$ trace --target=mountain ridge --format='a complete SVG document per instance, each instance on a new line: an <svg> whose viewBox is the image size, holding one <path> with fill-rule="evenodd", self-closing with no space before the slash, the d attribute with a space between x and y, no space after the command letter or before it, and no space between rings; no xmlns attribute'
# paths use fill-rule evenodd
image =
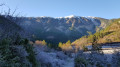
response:
<svg viewBox="0 0 120 67"><path fill-rule="evenodd" d="M42 16L32 17L28 16L28 18L57 18L55 19L64 18L77 18L81 17L92 18L103 18L101 17L89 16L83 16L73 15L70 15L66 16L58 17L46 16ZM104 18L102 19L106 19L108 18ZM114 17L113 19L115 19Z"/></svg>
<svg viewBox="0 0 120 67"><path fill-rule="evenodd" d="M30 35L33 35L35 39L36 41L36 39L41 40L47 40L49 43L49 41L51 42L55 41L58 45L58 42L67 42L65 41L69 40L73 41L85 35L88 35L87 31L88 32L95 33L96 31L96 29L102 29L106 27L110 20L108 19L93 17L87 17L75 16L71 15L73 16L68 16L65 18L66 17L62 18L44 17L46 16L42 17L23 17L23 21L21 22L21 26L27 31L33 34ZM59 41L56 41L57 40Z"/></svg>

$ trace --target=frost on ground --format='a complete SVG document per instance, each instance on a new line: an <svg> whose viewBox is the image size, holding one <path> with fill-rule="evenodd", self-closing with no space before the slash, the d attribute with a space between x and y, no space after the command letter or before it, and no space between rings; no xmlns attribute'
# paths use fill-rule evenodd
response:
<svg viewBox="0 0 120 67"><path fill-rule="evenodd" d="M42 67L47 67L45 66L49 67L47 66L52 67L74 67L74 59L69 57L62 52L63 51L59 51L51 50L50 48L49 52L46 52L46 50L39 48L41 47L36 46L35 49L37 61L39 61L41 63Z"/></svg>
<svg viewBox="0 0 120 67"><path fill-rule="evenodd" d="M119 67L120 65L120 48L116 47L116 46L111 48L106 46L107 48L104 47L104 49L102 48L104 50L96 51L90 51L78 53L77 58L79 59L83 58L81 59L87 60L83 63L87 63L87 67ZM76 64L79 65L80 61L79 63Z"/></svg>
<svg viewBox="0 0 120 67"><path fill-rule="evenodd" d="M120 59L118 56L120 56L120 54L116 54L118 53L120 49L118 48L119 49L115 48L112 48L108 49L108 48L101 51L104 53L98 53L94 52L96 53L90 51L84 52L83 51L82 55L79 55L79 52L75 54L76 53L71 54L71 56L66 55L64 52L55 50L53 49L47 48L49 47L35 45L35 49L34 50L36 53L36 57L37 61L41 63L42 67L74 67L75 65L74 59L77 55L82 58L85 58L88 65L88 67L92 67L94 66L96 67L96 65L101 65L105 67L109 66L107 65L115 66L119 63L116 62L120 61L117 59ZM115 61L116 63L116 64L114 63Z"/></svg>
<svg viewBox="0 0 120 67"><path fill-rule="evenodd" d="M66 61L65 65L62 66L64 67L74 67L74 58L68 58Z"/></svg>

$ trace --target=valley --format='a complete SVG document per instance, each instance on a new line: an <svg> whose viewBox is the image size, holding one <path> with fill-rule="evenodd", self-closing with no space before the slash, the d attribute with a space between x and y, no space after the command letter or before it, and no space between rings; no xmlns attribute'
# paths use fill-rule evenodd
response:
<svg viewBox="0 0 120 67"><path fill-rule="evenodd" d="M120 1L104 0L75 0L77 1L72 0L66 1L68 0L1 0L0 7L0 67L120 67L120 18L119 14L120 10L119 8L120 4L119 3Z"/></svg>
<svg viewBox="0 0 120 67"><path fill-rule="evenodd" d="M38 18L28 18L22 17L21 16L21 21L15 22L14 21L16 20L12 20L8 18L10 17L15 18L20 18L20 17L13 17L8 15L7 17L1 15L0 20L1 38L0 47L2 52L1 53L1 57L2 59L0 62L2 63L0 66L4 67L4 63L11 64L15 66L18 64L21 66L27 66L31 67L36 66L41 67L39 66L46 67L70 67L83 66L91 67L99 65L102 66L106 67L110 65L111 66L115 66L119 64L120 63L112 64L114 60L114 62L118 62L119 60L119 54L120 46L119 41L120 43L119 35L119 31L120 27L119 23L120 19L106 19L95 17L82 17L76 16L61 18L42 17ZM8 59L13 62L11 62L11 63L7 61L8 62L2 62L6 60L7 60L8 57L14 57ZM17 57L22 60L18 60L15 63L12 59L18 58ZM7 54L12 52L12 55ZM4 51L8 49L10 50L8 51ZM4 52L8 52L9 53L4 53ZM3 57L2 56L6 56L5 58ZM8 26L13 26L11 27ZM25 63L22 65L21 64Z"/></svg>

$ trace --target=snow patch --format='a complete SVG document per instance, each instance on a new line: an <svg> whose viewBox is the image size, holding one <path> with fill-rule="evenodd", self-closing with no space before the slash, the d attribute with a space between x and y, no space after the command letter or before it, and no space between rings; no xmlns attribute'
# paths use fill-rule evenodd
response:
<svg viewBox="0 0 120 67"><path fill-rule="evenodd" d="M63 17L65 18L70 18L77 17L75 15L72 15L68 16Z"/></svg>

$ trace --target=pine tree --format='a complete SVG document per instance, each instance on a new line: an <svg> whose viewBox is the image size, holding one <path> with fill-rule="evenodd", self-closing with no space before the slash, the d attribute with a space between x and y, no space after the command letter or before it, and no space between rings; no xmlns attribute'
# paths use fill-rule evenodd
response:
<svg viewBox="0 0 120 67"><path fill-rule="evenodd" d="M0 61L3 61L1 62L6 61L4 63L6 64L1 66L3 67L13 67L20 66L21 65L20 58L21 57L17 56L17 53L15 48L13 46L12 48L11 41L8 39L3 39L0 43L0 50L1 56Z"/></svg>
<svg viewBox="0 0 120 67"><path fill-rule="evenodd" d="M24 45L24 46L26 50L29 55L28 54L27 59L31 62L33 67L37 67L37 62L35 57L35 53L33 49L34 49L33 45L31 45L30 46L29 41L30 40L26 39L23 41Z"/></svg>

